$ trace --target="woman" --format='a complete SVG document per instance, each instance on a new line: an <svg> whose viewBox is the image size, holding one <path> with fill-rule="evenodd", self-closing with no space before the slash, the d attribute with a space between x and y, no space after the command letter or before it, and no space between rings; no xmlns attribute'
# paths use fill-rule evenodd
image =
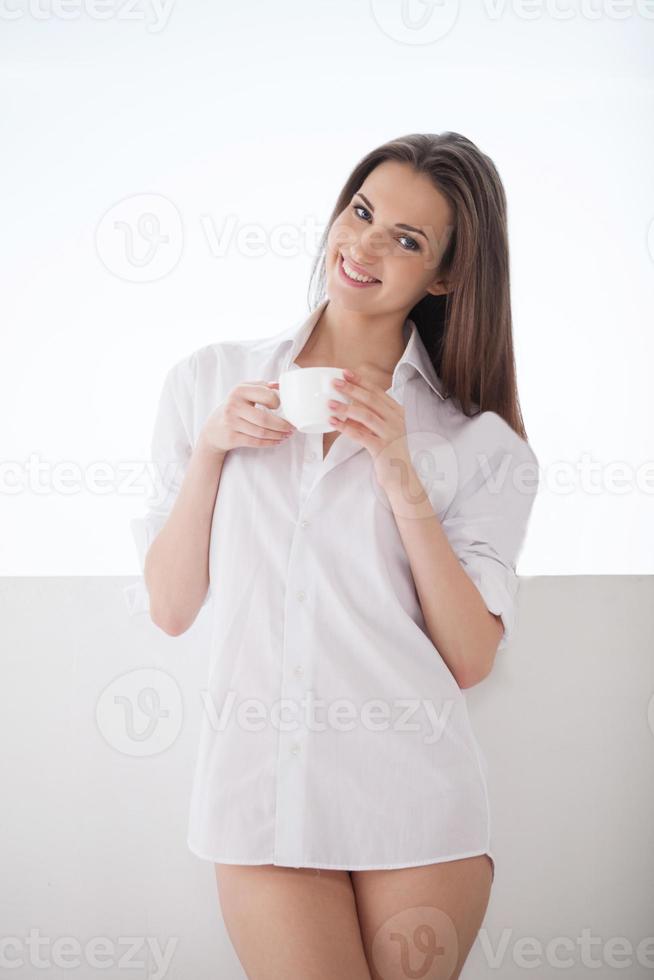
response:
<svg viewBox="0 0 654 980"><path fill-rule="evenodd" d="M517 583L515 569L538 484L538 463L526 440L517 395L511 328L506 207L502 184L492 161L459 133L405 135L370 152L353 170L337 200L317 258L319 300L306 320L276 337L209 344L175 364L165 379L151 447L162 495L134 525L145 581L127 589L132 610L148 610L154 623L172 636L186 631L211 596L213 617L212 666L191 803L188 847L214 865L224 921L245 971L252 980L348 978L458 977L486 912L494 872L484 761L469 723L463 691L486 677L513 629ZM281 372L316 365L347 369L341 390L349 404L334 399L331 434L298 433L283 417L276 389ZM323 709L309 720L298 711L310 698ZM279 704L296 708L294 721L280 718Z"/></svg>

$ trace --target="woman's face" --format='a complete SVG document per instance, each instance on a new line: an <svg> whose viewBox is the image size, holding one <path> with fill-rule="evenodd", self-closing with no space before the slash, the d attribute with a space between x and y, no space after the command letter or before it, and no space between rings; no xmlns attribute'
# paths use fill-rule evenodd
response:
<svg viewBox="0 0 654 980"><path fill-rule="evenodd" d="M448 285L438 278L438 264L453 231L453 212L447 200L425 175L416 173L409 164L393 161L385 161L373 170L332 225L328 237L326 259L327 291L330 298L352 310L376 315L398 311L407 312L428 293L446 293ZM371 285L352 283L345 275L343 260L357 266L355 270L378 281Z"/></svg>

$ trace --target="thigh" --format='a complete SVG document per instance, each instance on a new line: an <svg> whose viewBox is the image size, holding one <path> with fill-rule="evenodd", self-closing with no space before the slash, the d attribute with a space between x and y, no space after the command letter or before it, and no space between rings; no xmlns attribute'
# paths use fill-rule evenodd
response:
<svg viewBox="0 0 654 980"><path fill-rule="evenodd" d="M283 867L274 865L239 865L215 864L215 870L222 915L231 941L249 980L288 980L295 977L304 980L332 980L336 977L352 980L371 980L362 940L349 871Z"/></svg>
<svg viewBox="0 0 654 980"><path fill-rule="evenodd" d="M409 868L355 871L351 872L362 936L373 980L403 980L410 976L419 976L424 980L454 980L458 977L483 920L488 903L492 881L492 866L489 856L482 855L458 860Z"/></svg>

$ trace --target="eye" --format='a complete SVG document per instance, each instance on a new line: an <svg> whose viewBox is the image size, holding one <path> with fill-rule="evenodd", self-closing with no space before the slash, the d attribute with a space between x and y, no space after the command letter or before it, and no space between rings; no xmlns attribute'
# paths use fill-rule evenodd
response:
<svg viewBox="0 0 654 980"><path fill-rule="evenodd" d="M411 247L407 248L402 246L405 251L420 251L420 247L418 243L408 235L398 236L398 241L404 240L411 243ZM354 204L352 209L357 216L362 217L357 213L360 211L365 211L369 216L370 212L365 206L358 204ZM367 218L361 218L361 220L367 221Z"/></svg>
<svg viewBox="0 0 654 980"><path fill-rule="evenodd" d="M366 207L362 205L354 204L352 209L358 217L362 217L357 213L360 211L364 211L369 215L370 213ZM367 220L365 217L361 220Z"/></svg>
<svg viewBox="0 0 654 980"><path fill-rule="evenodd" d="M400 238L412 243L412 247L405 250L412 251L419 251L420 247L416 241L408 236L404 235L399 237Z"/></svg>

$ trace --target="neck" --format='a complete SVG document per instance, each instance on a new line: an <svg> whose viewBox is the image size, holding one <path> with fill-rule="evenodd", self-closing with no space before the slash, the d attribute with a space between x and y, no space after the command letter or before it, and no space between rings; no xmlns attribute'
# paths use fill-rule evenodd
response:
<svg viewBox="0 0 654 980"><path fill-rule="evenodd" d="M380 315L363 313L345 308L333 300L329 300L315 325L302 353L324 365L359 370L363 364L391 375L406 346L403 334L403 326L408 314L404 311L396 311Z"/></svg>

